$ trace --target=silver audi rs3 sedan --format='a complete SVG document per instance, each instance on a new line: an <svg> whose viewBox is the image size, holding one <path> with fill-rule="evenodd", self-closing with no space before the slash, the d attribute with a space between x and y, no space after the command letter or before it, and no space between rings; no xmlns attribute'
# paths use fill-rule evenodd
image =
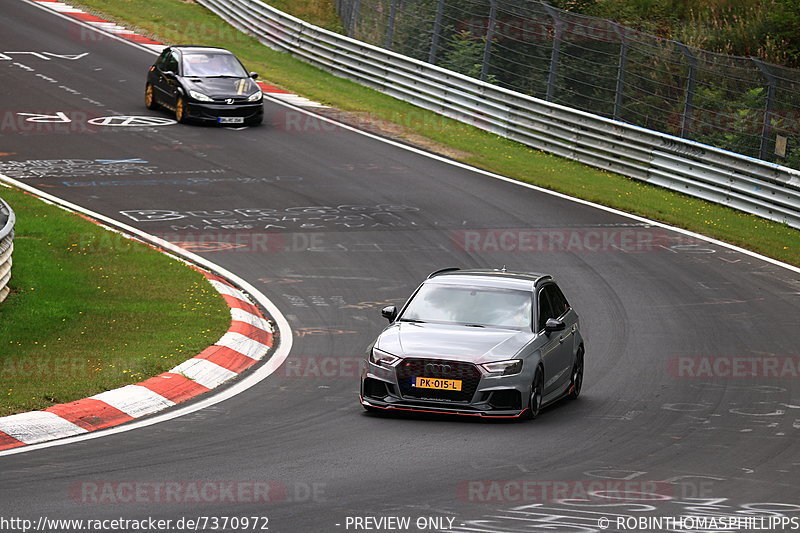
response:
<svg viewBox="0 0 800 533"><path fill-rule="evenodd" d="M537 418L542 407L562 398L577 398L581 390L584 366L584 343L579 330L579 318L551 275L500 270L464 270L449 268L434 272L420 285L399 312L395 306L384 307L381 314L391 322L369 348L361 378L360 401L367 411L400 411L427 412L502 418Z"/></svg>

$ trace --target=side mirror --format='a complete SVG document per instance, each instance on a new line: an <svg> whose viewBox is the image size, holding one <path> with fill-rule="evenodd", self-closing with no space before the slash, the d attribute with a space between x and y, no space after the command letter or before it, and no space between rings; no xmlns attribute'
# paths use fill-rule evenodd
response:
<svg viewBox="0 0 800 533"><path fill-rule="evenodd" d="M259 77L258 73L254 72L250 72L249 74L250 78L255 79L257 79Z"/></svg>
<svg viewBox="0 0 800 533"><path fill-rule="evenodd" d="M175 72L171 71L163 71L162 73L165 78L174 80L176 77L176 76Z"/></svg>
<svg viewBox="0 0 800 533"><path fill-rule="evenodd" d="M566 327L563 321L555 318L549 318L546 322L544 328L545 333L550 334L548 333L559 331L563 331Z"/></svg>
<svg viewBox="0 0 800 533"><path fill-rule="evenodd" d="M383 308L381 311L382 316L391 322L393 322L397 316L398 312L396 306L392 305Z"/></svg>

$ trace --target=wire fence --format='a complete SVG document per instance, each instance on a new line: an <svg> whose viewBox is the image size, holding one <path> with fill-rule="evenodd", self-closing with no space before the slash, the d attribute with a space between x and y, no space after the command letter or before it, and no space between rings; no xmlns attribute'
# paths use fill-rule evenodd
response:
<svg viewBox="0 0 800 533"><path fill-rule="evenodd" d="M757 59L713 53L624 27L612 21L559 10L541 1L523 0L335 0L348 36L516 91L570 107L776 163L800 169L800 70L770 64Z"/></svg>

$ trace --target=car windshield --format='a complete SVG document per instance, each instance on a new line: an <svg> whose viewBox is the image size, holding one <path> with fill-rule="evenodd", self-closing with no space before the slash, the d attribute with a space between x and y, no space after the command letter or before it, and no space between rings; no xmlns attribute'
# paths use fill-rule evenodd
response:
<svg viewBox="0 0 800 533"><path fill-rule="evenodd" d="M210 77L218 76L221 77L230 77L243 78L248 76L248 74L236 58L232 54L218 53L183 53L183 76Z"/></svg>
<svg viewBox="0 0 800 533"><path fill-rule="evenodd" d="M467 286L456 286L431 283L422 286L400 317L401 321L450 323L478 327L527 328L531 325L532 300L531 293L526 291Z"/></svg>

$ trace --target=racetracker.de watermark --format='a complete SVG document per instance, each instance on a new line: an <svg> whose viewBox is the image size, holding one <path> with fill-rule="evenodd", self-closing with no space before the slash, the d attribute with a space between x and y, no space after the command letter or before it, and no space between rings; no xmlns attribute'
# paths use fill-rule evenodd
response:
<svg viewBox="0 0 800 533"><path fill-rule="evenodd" d="M501 252L524 253L554 252L583 253L615 252L632 253L663 251L678 241L687 241L663 230L652 228L547 228L545 229L509 229L459 230L452 233L452 242L457 250L468 252Z"/></svg>
<svg viewBox="0 0 800 533"><path fill-rule="evenodd" d="M567 481L569 480L536 480L518 479L516 480L464 480L457 485L457 493L460 500L468 502L497 503L515 503L554 502L566 500L599 501L658 501L672 499L676 494L676 488L685 493L689 488L662 481L616 480L594 479ZM691 487L692 492L701 492L697 487Z"/></svg>
<svg viewBox="0 0 800 533"><path fill-rule="evenodd" d="M286 483L275 481L224 481L207 480L203 481L84 481L71 484L69 490L70 498L76 503L87 504L224 504L292 502L296 503L325 501L325 484L300 482Z"/></svg>
<svg viewBox="0 0 800 533"><path fill-rule="evenodd" d="M355 378L360 375L364 357L352 356L292 356L285 361L276 372L276 375L288 378L322 379L339 378Z"/></svg>
<svg viewBox="0 0 800 533"><path fill-rule="evenodd" d="M283 109L271 114L271 122L273 129L289 133L331 133L344 131L340 123L344 123L363 131L377 134L400 133L406 130L417 130L429 133L445 131L453 126L453 119L443 115L433 115L424 111L412 111L402 114L392 114L385 116L358 114L345 111L330 109L324 110L324 117L309 114L303 111L288 109ZM475 125L482 123L476 120Z"/></svg>
<svg viewBox="0 0 800 533"><path fill-rule="evenodd" d="M456 27L459 32L468 33L470 39L479 40L486 38L490 27L493 27L493 41L498 42L510 41L521 42L553 42L555 35L555 28L552 22L520 17L511 17L495 19L477 17L461 20ZM600 19L586 19L582 18L578 20L560 19L562 40L569 42L604 42L617 43L622 41L625 28L616 25L612 22Z"/></svg>
<svg viewBox="0 0 800 533"><path fill-rule="evenodd" d="M155 233L155 236L187 251L198 253L213 253L217 252L236 253L272 253L313 251L325 249L326 234L318 232L301 232L287 233L244 231L240 232L230 231L222 232L177 232ZM147 252L148 248L131 245L135 242L124 235L112 232L95 233L81 233L71 246L71 251L83 253L116 251L120 253Z"/></svg>
<svg viewBox="0 0 800 533"><path fill-rule="evenodd" d="M800 357L784 356L678 356L667 360L667 374L675 378L800 378Z"/></svg>
<svg viewBox="0 0 800 533"><path fill-rule="evenodd" d="M206 252L263 253L300 252L325 249L325 234L320 232L301 232L287 233L243 231L241 232L185 232L156 234L161 238L186 250L199 253Z"/></svg>
<svg viewBox="0 0 800 533"><path fill-rule="evenodd" d="M249 42L251 37L229 25L220 23L200 22L188 20L164 20L159 22L159 34L165 37L168 42L177 35L192 35L193 40L197 42L211 42L215 41L238 42ZM105 27L110 33L100 32L89 26L70 24L69 29L69 38L75 42L84 43L94 43L120 40L113 28ZM107 22L102 19L89 16L88 22ZM129 38L131 31L123 30Z"/></svg>

